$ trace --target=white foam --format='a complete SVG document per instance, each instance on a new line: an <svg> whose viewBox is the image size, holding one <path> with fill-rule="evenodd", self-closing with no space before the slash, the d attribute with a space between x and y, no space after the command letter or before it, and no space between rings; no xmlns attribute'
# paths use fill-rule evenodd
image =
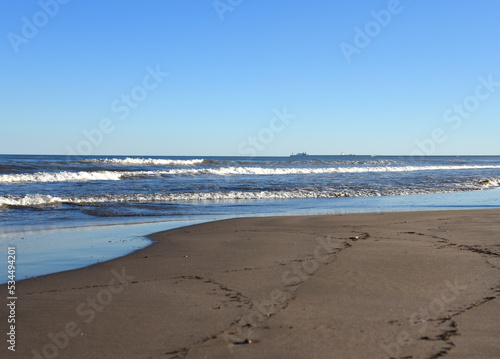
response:
<svg viewBox="0 0 500 359"><path fill-rule="evenodd" d="M167 171L161 171L157 174L189 174L194 175L198 174L227 175L290 175L313 174L346 173L406 172L421 171L446 170L486 169L498 169L500 166L379 166L375 167L338 167L304 168L291 167L285 168L246 167L228 167L212 168L190 169L174 169Z"/></svg>
<svg viewBox="0 0 500 359"><path fill-rule="evenodd" d="M103 180L120 180L123 176L125 172L101 171L90 172L86 171L72 172L62 171L64 172L39 172L31 174L22 174L0 175L0 183L10 183L33 182L71 182L80 181Z"/></svg>
<svg viewBox="0 0 500 359"><path fill-rule="evenodd" d="M13 196L0 197L0 206L36 206L67 203L70 204L88 204L86 205L101 203L141 203L164 202L203 201L251 200L270 199L305 198L330 197L336 197L333 193L328 194L324 193L299 191L298 192L286 191L272 192L268 191L248 192L231 191L226 193L221 192L199 193L158 194L141 194L98 196L72 197L63 197L35 194L22 197L11 197Z"/></svg>
<svg viewBox="0 0 500 359"><path fill-rule="evenodd" d="M364 197L394 195L441 193L460 191L465 189L450 189L446 190L426 189L407 189L403 188L393 189L379 190L372 189L360 190L349 189L335 190L300 190L292 191L288 190L276 191L255 191L245 192L239 191L194 193L196 192L176 193L139 194L93 196L69 197L64 197L36 194L30 194L22 197L18 196L0 196L0 207L5 206L36 206L68 203L67 204L89 205L101 203L145 203L164 202L162 203L197 201L220 201L243 200L265 200L288 199L323 198L352 197Z"/></svg>
<svg viewBox="0 0 500 359"><path fill-rule="evenodd" d="M23 197L4 196L0 197L0 207L5 206L36 206L53 204L58 203L62 203L64 200L61 198L48 195L34 194L36 195L27 195Z"/></svg>
<svg viewBox="0 0 500 359"><path fill-rule="evenodd" d="M104 159L90 159L84 160L81 162L97 163L117 165L173 165L187 165L195 165L203 163L204 159L179 160L167 159L141 158L129 158L121 159L113 158L109 159L108 158Z"/></svg>
<svg viewBox="0 0 500 359"><path fill-rule="evenodd" d="M498 179L486 179L479 182L479 184L483 187L487 187L485 188L492 187L499 187L500 185L500 180Z"/></svg>
<svg viewBox="0 0 500 359"><path fill-rule="evenodd" d="M41 182L66 182L89 181L97 180L101 181L129 179L136 177L159 177L169 175L197 175L204 174L220 176L239 175L297 175L318 174L341 173L366 173L389 172L435 171L450 170L485 169L498 169L500 166L495 166L395 166L373 167L338 167L316 168L294 168L296 167L282 168L248 167L224 167L202 168L178 169L151 171L89 171L69 172L65 171L61 172L39 172L31 174L8 174L0 175L0 183Z"/></svg>

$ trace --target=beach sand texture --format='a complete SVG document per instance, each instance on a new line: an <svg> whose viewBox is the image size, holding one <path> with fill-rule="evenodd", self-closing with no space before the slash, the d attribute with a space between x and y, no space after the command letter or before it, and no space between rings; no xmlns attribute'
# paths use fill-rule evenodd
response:
<svg viewBox="0 0 500 359"><path fill-rule="evenodd" d="M0 352L2 358L436 358L500 358L500 210L477 210L283 217L266 217L233 219L181 228L152 235L155 244L124 257L85 268L17 282L16 352L8 351L4 339ZM6 333L8 309L4 302L0 309L2 332ZM1 290L5 302L6 286L2 284Z"/></svg>

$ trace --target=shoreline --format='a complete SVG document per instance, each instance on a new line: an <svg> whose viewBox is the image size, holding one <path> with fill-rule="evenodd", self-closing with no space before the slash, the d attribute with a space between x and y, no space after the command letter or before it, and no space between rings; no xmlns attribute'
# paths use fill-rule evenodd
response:
<svg viewBox="0 0 500 359"><path fill-rule="evenodd" d="M81 226L56 227L1 234L10 241L2 244L7 245L14 245L25 261L17 264L21 270L17 274L18 281L61 272L83 268L103 262L113 260L130 254L140 249L150 246L152 242L144 231L149 231L155 228L173 229L198 223L205 223L201 220L182 220L177 221L170 221L104 224L89 224ZM7 283L7 279L1 279L0 285ZM71 237L72 244L68 245L67 237ZM34 246L42 240L44 246ZM148 228L143 231L142 227ZM65 259L70 257L71 261ZM28 274L25 273L28 267Z"/></svg>
<svg viewBox="0 0 500 359"><path fill-rule="evenodd" d="M39 227L32 231L33 227L28 227L28 232L21 230L0 235L0 244L17 246L22 256L20 278L26 279L48 274L85 267L104 261L115 259L133 252L139 247L144 247L143 243L149 233L156 232L159 225L163 230L185 225L184 223L204 222L231 218L250 217L321 215L360 213L404 212L447 210L500 208L500 189L491 189L479 191L374 197L351 197L331 199L327 198L305 199L290 199L264 204L260 201L252 202L244 202L237 212L200 216L185 217L177 220L168 219L139 222L135 219L121 223L113 219L110 223L94 222L84 222L70 226ZM72 238L71 243L66 240L69 231L78 239ZM144 231L133 230L133 227L144 227ZM61 258L72 258L72 261L61 261ZM0 260L0 265L8 263Z"/></svg>
<svg viewBox="0 0 500 359"><path fill-rule="evenodd" d="M140 357L184 358L213 357L357 357L384 358L404 356L425 357L447 352L450 357L470 357L482 352L500 356L500 348L496 341L500 333L495 321L500 313L500 259L498 209L440 211L238 218L205 223L156 233L149 236L155 243L125 256L87 267L24 280L18 285L17 340L16 354L8 352L5 343L0 352L15 357L67 357L133 358ZM2 305L1 318L7 318L6 305ZM7 330L5 321L0 327Z"/></svg>
<svg viewBox="0 0 500 359"><path fill-rule="evenodd" d="M19 264L20 268L19 277L23 279L80 268L120 257L133 252L139 247L144 247L144 241L149 233L156 232L159 225L166 229L191 223L243 217L323 215L337 214L424 211L495 208L500 206L500 190L491 189L479 191L393 196L300 199L289 199L277 201L243 201L236 211L227 211L217 214L198 216L185 216L174 221L172 218L154 219L149 218L144 222L129 218L124 222L114 220L74 223L70 226L34 227L19 226L17 231L0 233L0 244L17 246L21 255ZM6 261L0 260L0 265L7 265ZM142 231L135 230L134 228L144 227Z"/></svg>

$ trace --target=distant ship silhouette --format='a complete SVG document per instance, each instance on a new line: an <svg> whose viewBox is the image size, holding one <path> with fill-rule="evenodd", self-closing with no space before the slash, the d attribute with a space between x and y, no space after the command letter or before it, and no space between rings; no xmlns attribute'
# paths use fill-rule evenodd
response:
<svg viewBox="0 0 500 359"><path fill-rule="evenodd" d="M305 152L299 152L301 153L293 154L293 153L289 156L291 157L295 157L310 156Z"/></svg>

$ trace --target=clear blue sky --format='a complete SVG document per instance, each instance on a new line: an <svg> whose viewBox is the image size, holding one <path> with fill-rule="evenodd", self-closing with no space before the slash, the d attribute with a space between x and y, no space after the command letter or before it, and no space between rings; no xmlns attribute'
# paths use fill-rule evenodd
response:
<svg viewBox="0 0 500 359"><path fill-rule="evenodd" d="M2 1L0 5L0 114L1 122L0 153L65 154L72 150L79 154L172 155L287 155L293 152L306 151L312 154L409 154L417 150L427 154L500 154L500 42L499 2L401 0L397 1L329 1L207 0L201 1L159 0L143 1L59 0L35 1ZM288 123L272 117L286 108Z"/></svg>

